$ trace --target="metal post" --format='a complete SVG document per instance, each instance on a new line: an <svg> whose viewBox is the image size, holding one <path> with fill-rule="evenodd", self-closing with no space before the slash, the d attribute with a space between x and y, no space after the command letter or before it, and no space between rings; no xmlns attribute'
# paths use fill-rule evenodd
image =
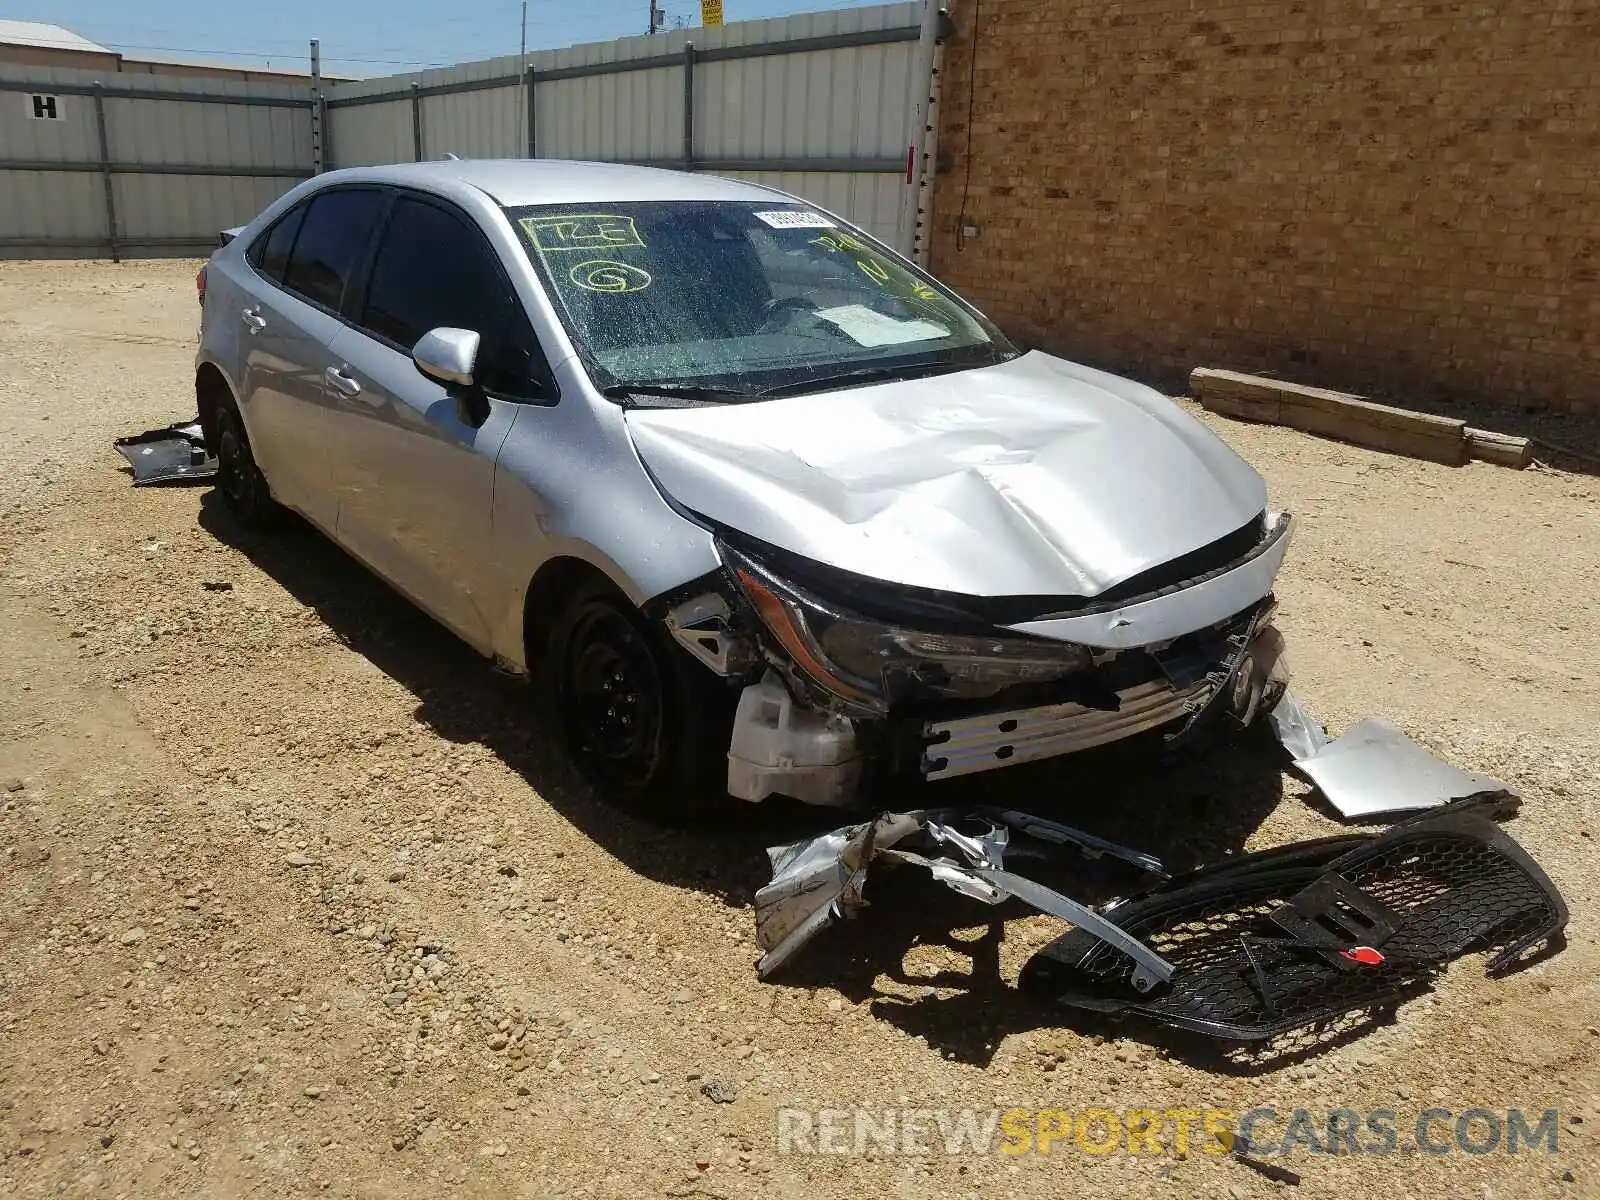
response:
<svg viewBox="0 0 1600 1200"><path fill-rule="evenodd" d="M683 141L682 149L683 169L687 171L694 171L694 82L695 48L693 42L687 42L684 47Z"/></svg>
<svg viewBox="0 0 1600 1200"><path fill-rule="evenodd" d="M938 136L943 88L943 73L947 39L951 31L947 13L941 13L941 22L932 65L927 117L924 123L924 138L920 160L922 168L919 174L912 238L914 261L925 268L929 267L931 254L932 213L938 158Z"/></svg>
<svg viewBox="0 0 1600 1200"><path fill-rule="evenodd" d="M324 171L330 171L336 169L335 142L333 134L333 127L328 115L329 111L327 98L326 94L318 103L318 108L321 115L322 141L322 166Z"/></svg>
<svg viewBox="0 0 1600 1200"><path fill-rule="evenodd" d="M411 85L411 103L414 161L423 162L423 133L420 88L420 82L414 80Z"/></svg>
<svg viewBox="0 0 1600 1200"><path fill-rule="evenodd" d="M527 9L527 0L522 0L521 7L521 27L519 51L519 74L523 75L525 80L528 72L526 41ZM524 113L519 119L519 124L528 118L525 105ZM526 131L526 137L531 140L531 121L529 121L529 127ZM528 156L532 158L531 151Z"/></svg>
<svg viewBox="0 0 1600 1200"><path fill-rule="evenodd" d="M120 263L119 235L105 109L104 85L97 79L93 84L93 95L98 137L99 165L103 183L108 240L113 263Z"/></svg>
<svg viewBox="0 0 1600 1200"><path fill-rule="evenodd" d="M325 160L323 144L323 128L325 113L320 60L320 45L318 39L310 39L311 85L311 122L312 174L321 174L325 167Z"/></svg>
<svg viewBox="0 0 1600 1200"><path fill-rule="evenodd" d="M529 65L526 70L525 75L527 136L526 141L526 154L529 159L536 157L536 139L535 135L536 117L536 69Z"/></svg>
<svg viewBox="0 0 1600 1200"><path fill-rule="evenodd" d="M919 238L918 226L922 215L925 185L930 174L927 149L932 125L935 62L941 27L941 0L924 0L917 50L912 73L905 186L898 221L900 244L897 248L909 256L917 254Z"/></svg>

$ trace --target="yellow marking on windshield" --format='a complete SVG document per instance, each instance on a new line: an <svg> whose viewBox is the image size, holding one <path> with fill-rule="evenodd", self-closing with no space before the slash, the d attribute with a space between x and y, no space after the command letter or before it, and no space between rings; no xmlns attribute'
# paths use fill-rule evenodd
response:
<svg viewBox="0 0 1600 1200"><path fill-rule="evenodd" d="M544 252L583 249L614 249L645 246L630 216L596 213L550 214L522 218L519 222L536 249Z"/></svg>
<svg viewBox="0 0 1600 1200"><path fill-rule="evenodd" d="M643 291L652 284L652 276L643 269L626 264L605 260L590 260L572 267L568 274L570 281L578 287L588 291L611 294Z"/></svg>
<svg viewBox="0 0 1600 1200"><path fill-rule="evenodd" d="M840 232L830 235L824 235L810 240L810 244L819 245L830 251L839 251L844 250L862 252L866 252L869 248L858 239L847 233Z"/></svg>
<svg viewBox="0 0 1600 1200"><path fill-rule="evenodd" d="M871 279L881 285L887 285L890 277L887 269L883 264L872 258L863 258L856 261L858 267Z"/></svg>

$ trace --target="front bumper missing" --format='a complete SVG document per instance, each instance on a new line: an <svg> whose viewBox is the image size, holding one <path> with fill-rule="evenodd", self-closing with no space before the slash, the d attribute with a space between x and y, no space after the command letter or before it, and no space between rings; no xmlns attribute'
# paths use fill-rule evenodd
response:
<svg viewBox="0 0 1600 1200"><path fill-rule="evenodd" d="M1250 724L1286 691L1288 674L1281 635L1265 621L1271 611L1269 606L1253 618L1242 634L1232 639L1231 649L1210 671L1177 687L1166 675L1118 691L1115 711L1072 702L924 724L921 772L928 780L945 779L1086 750L1180 722L1193 722L1216 702L1222 702L1242 724Z"/></svg>
<svg viewBox="0 0 1600 1200"><path fill-rule="evenodd" d="M1173 723L1209 702L1215 690L1208 682L1178 692L1165 681L1157 679L1119 693L1119 708L1115 712L1068 703L925 724L923 733L928 743L920 766L926 779L945 779L1089 749Z"/></svg>
<svg viewBox="0 0 1600 1200"><path fill-rule="evenodd" d="M1266 621L1271 615L1270 601L1233 635L1220 659L1168 664L1168 673L1118 691L1114 710L1072 702L923 723L915 731L922 745L917 770L927 780L946 779L1077 752L1173 725L1179 737L1215 705L1225 706L1240 723L1247 725L1274 706L1287 689L1287 666L1280 634ZM735 797L757 802L776 792L813 804L841 806L854 803L864 764L858 755L854 723L843 717L810 711L795 703L777 675L772 672L742 692L730 744L728 790Z"/></svg>

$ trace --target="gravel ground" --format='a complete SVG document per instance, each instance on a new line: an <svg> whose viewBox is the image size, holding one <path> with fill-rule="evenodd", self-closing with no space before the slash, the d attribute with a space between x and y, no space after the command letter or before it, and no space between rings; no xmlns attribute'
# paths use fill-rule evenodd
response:
<svg viewBox="0 0 1600 1200"><path fill-rule="evenodd" d="M1085 1035L1008 991L1023 960L1054 931L1045 917L986 924L960 899L890 882L870 918L820 939L780 982L756 982L750 897L766 876L761 846L831 824L826 814L746 811L717 833L664 833L604 810L545 749L520 686L494 673L310 531L256 542L238 532L205 489L131 489L110 439L191 413L195 263L9 263L0 268L0 852L0 1194L126 1196L995 1196L1266 1195L1285 1186L1214 1154L882 1155L862 1159L778 1154L773 1125L778 1106L1396 1108L1402 1132L1423 1107L1563 1109L1559 1155L1296 1157L1305 1196L1600 1196L1596 809L1600 789L1600 485L1586 474L1420 464L1268 428L1214 421L1302 521L1279 594L1301 697L1335 729L1379 711L1456 763L1509 780L1527 799L1511 830L1547 867L1572 906L1571 946L1552 961L1498 983L1468 959L1390 1025L1301 1061L1216 1070L1136 1041ZM981 778L965 791L1044 810L1187 864L1337 829L1264 754L1229 746L1173 766L1116 755Z"/></svg>

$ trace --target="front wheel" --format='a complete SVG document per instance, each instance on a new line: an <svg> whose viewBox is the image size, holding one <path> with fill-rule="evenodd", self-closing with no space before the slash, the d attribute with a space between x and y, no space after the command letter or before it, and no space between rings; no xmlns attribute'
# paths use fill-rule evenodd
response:
<svg viewBox="0 0 1600 1200"><path fill-rule="evenodd" d="M608 585L596 581L580 586L553 624L540 669L544 705L572 762L604 798L653 819L675 824L691 820L726 802L726 762L733 708L730 692Z"/></svg>
<svg viewBox="0 0 1600 1200"><path fill-rule="evenodd" d="M273 528L283 512L272 498L266 479L255 460L239 414L231 404L223 404L217 413L216 426L218 470L216 486L235 515L245 526L260 530Z"/></svg>

